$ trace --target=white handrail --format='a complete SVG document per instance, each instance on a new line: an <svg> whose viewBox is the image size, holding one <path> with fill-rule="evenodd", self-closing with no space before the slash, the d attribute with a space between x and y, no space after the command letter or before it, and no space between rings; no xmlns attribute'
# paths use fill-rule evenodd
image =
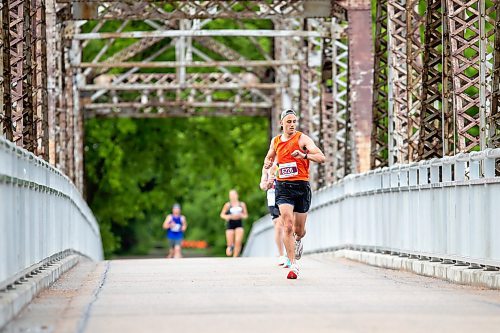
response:
<svg viewBox="0 0 500 333"><path fill-rule="evenodd" d="M103 256L99 227L92 212L79 192L69 178L43 160L20 148L0 137L0 289L4 288L35 268L50 259L60 257L68 253L77 252L96 260L101 260Z"/></svg>
<svg viewBox="0 0 500 333"><path fill-rule="evenodd" d="M500 225L497 210L500 194L500 178L495 168L500 158L500 149L487 149L483 151L403 165L396 165L375 170L362 174L350 175L339 181L315 192L307 224L307 236L304 240L305 251L323 251L328 249L350 247L426 257L434 257L500 267ZM254 224L244 251L244 256L268 256L275 255L272 231L273 225L266 215Z"/></svg>

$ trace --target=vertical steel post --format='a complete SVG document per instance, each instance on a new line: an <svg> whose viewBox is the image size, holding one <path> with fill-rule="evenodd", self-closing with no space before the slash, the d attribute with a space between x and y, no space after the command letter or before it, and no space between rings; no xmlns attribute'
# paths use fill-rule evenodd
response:
<svg viewBox="0 0 500 333"><path fill-rule="evenodd" d="M418 145L418 153L419 159L428 159L443 156L443 146L444 142L443 133L443 119L441 109L445 103L445 99L443 96L444 84L440 87L440 83L444 81L444 76L441 68L443 68L442 35L441 31L442 27L441 0L429 0L425 18L424 50L423 57L422 86L422 93L421 98L422 109L420 115L420 129Z"/></svg>
<svg viewBox="0 0 500 333"><path fill-rule="evenodd" d="M323 42L321 38L316 38L310 37L305 40L304 46L305 59L304 70L307 77L307 85L304 84L307 93L307 97L301 106L301 113L307 114L308 118L308 127L305 132L321 147L323 147L323 135L321 125L321 67ZM330 30L331 24L331 20L307 18L305 22L304 30L311 31L323 31ZM312 187L316 189L326 185L324 178L324 165L312 164L311 173Z"/></svg>
<svg viewBox="0 0 500 333"><path fill-rule="evenodd" d="M60 46L61 40L61 24L57 25L57 18L55 0L45 0L46 24L47 37L46 41L47 49L52 51L46 54L46 64L47 74L46 78L47 92L47 115L46 126L48 145L48 150L47 154L49 163L53 165L57 165L58 157L57 149L58 135L58 131L56 113L58 113L56 110L59 104L60 89L59 80L61 76L60 71L60 64L61 50Z"/></svg>
<svg viewBox="0 0 500 333"><path fill-rule="evenodd" d="M35 152L36 144L35 121L35 115L33 101L33 53L32 55L33 40L31 0L25 0L23 3L23 52L22 71L23 75L22 80L22 119L23 127L22 131L23 139L23 147L31 152Z"/></svg>
<svg viewBox="0 0 500 333"><path fill-rule="evenodd" d="M47 79L48 75L47 66L47 40L46 29L47 31L46 17L45 0L36 0L37 6L37 52L36 56L37 62L37 71L36 73L38 85L37 104L37 115L38 119L37 134L37 139L39 143L40 150L36 153L41 156L47 161L49 161L49 133L48 110L48 84Z"/></svg>
<svg viewBox="0 0 500 333"><path fill-rule="evenodd" d="M323 167L323 174L325 184L332 184L335 180L335 160L337 151L335 147L335 139L336 133L335 128L333 92L334 75L333 70L333 48L334 38L333 35L331 39L323 38L322 56L321 59L322 63L321 68L321 118L323 151L326 157L326 161ZM336 24L333 18L332 20L332 25Z"/></svg>
<svg viewBox="0 0 500 333"><path fill-rule="evenodd" d="M418 144L420 133L420 121L422 82L422 65L423 44L421 38L420 30L423 25L423 18L419 12L419 5L422 0L407 0L406 3L406 29L407 67L407 81L408 123L407 131L408 145L408 163L420 159L418 155Z"/></svg>
<svg viewBox="0 0 500 333"><path fill-rule="evenodd" d="M3 136L4 132L4 118L5 120L4 111L4 69L3 58L4 60L5 35L3 25L3 18L4 0L0 4L0 136Z"/></svg>
<svg viewBox="0 0 500 333"><path fill-rule="evenodd" d="M491 148L500 148L500 3L496 2L495 30L494 47L494 62L492 86L492 96L491 113L488 122L489 126L488 141L488 146Z"/></svg>
<svg viewBox="0 0 500 333"><path fill-rule="evenodd" d="M24 44L25 40L24 35L24 6L23 1L19 0L8 0L9 12L9 33L11 37L10 42L10 53L8 59L10 60L11 78L10 92L12 107L11 123L12 131L12 140L19 146L24 147L23 136L23 108L23 87L26 87L23 83L24 74L23 69L25 67L24 60Z"/></svg>
<svg viewBox="0 0 500 333"><path fill-rule="evenodd" d="M70 72L70 78L72 81L72 86L71 84L73 102L72 105L73 127L74 142L73 181L77 188L83 193L84 191L84 124L83 109L81 108L80 101L79 86L85 83L84 81L84 77L80 69L72 65ZM73 40L71 44L71 48L69 51L71 64L81 61L82 49L80 41Z"/></svg>
<svg viewBox="0 0 500 333"><path fill-rule="evenodd" d="M2 88L0 91L1 95L0 116L0 133L5 135L6 138L11 141L13 140L12 115L11 86L10 48L10 28L9 6L7 1L3 1L1 5L1 10L0 14L1 18L0 27L1 31L1 44L0 48L1 56L0 54L1 67L0 76L1 80L0 84Z"/></svg>
<svg viewBox="0 0 500 333"><path fill-rule="evenodd" d="M408 160L408 139L406 135L408 132L408 104L406 90L407 92L407 56L406 35L407 33L405 0L388 0L388 45L389 51L388 58L389 66L388 70L389 94L388 110L389 124L389 131L388 135L389 147L389 166L397 162L402 163Z"/></svg>
<svg viewBox="0 0 500 333"><path fill-rule="evenodd" d="M348 15L349 25L348 29L349 47L349 107L350 109L354 148L353 154L354 168L355 172L364 172L370 170L370 153L372 118L372 102L373 58L372 22L370 1L362 1L361 6L348 9Z"/></svg>
<svg viewBox="0 0 500 333"><path fill-rule="evenodd" d="M355 170L353 159L354 151L352 151L353 139L350 133L351 122L349 98L350 98L349 69L350 71L349 62L349 42L344 33L339 31L340 26L335 20L332 25L331 59L332 63L331 67L332 93L332 103L333 156L332 165L334 173L334 179L337 180L341 179Z"/></svg>
<svg viewBox="0 0 500 333"><path fill-rule="evenodd" d="M490 40L494 33L494 29L490 27L487 23L494 25L493 15L494 9L494 4L483 0L470 1L460 0L447 0L447 21L450 37L450 47L451 67L453 78L453 103L456 110L456 122L458 139L457 148L459 152L466 152L477 149L484 149L486 145L486 118L489 111L488 99L490 98L489 84L491 80L492 58L492 49Z"/></svg>
<svg viewBox="0 0 500 333"><path fill-rule="evenodd" d="M455 154L457 145L455 131L456 133L456 109L453 107L452 100L451 53L450 44L450 39L448 19L448 8L445 0L441 0L441 4L442 10L441 14L442 24L442 100L442 121L443 156L451 155Z"/></svg>
<svg viewBox="0 0 500 333"><path fill-rule="evenodd" d="M388 63L387 54L388 50L387 39L387 22L388 18L387 13L387 0L378 0L376 3L376 18L374 64L373 99L373 124L371 142L371 168L383 167L388 165L388 152L389 148L388 144L387 135L389 130L387 122L388 122Z"/></svg>

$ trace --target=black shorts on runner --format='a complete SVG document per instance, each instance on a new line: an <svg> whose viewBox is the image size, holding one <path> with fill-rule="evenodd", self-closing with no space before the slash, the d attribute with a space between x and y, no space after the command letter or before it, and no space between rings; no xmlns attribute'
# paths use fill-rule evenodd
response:
<svg viewBox="0 0 500 333"><path fill-rule="evenodd" d="M311 203L312 192L308 181L277 181L276 190L276 205L289 204L294 206L294 212L301 213L305 213L309 210Z"/></svg>
<svg viewBox="0 0 500 333"><path fill-rule="evenodd" d="M242 222L242 220L229 220L226 224L226 230L233 230L238 228L242 228L243 227Z"/></svg>
<svg viewBox="0 0 500 333"><path fill-rule="evenodd" d="M269 212L273 220L279 217L280 216L280 212L278 207L276 206L268 206Z"/></svg>
<svg viewBox="0 0 500 333"><path fill-rule="evenodd" d="M182 246L182 239L172 239L168 238L168 243L169 241L170 248L174 248L176 246Z"/></svg>

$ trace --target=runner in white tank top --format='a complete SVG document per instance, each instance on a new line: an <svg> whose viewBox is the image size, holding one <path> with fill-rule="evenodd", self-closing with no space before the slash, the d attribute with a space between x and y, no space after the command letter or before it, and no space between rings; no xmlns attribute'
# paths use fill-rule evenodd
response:
<svg viewBox="0 0 500 333"><path fill-rule="evenodd" d="M279 255L278 260L278 265L286 268L290 267L288 258L284 255L283 232L283 227L280 218L279 208L275 204L275 175L277 167L275 163L275 165L269 169L262 169L262 175L260 184L260 188L265 191L267 191L267 202L268 208L274 224L275 240Z"/></svg>

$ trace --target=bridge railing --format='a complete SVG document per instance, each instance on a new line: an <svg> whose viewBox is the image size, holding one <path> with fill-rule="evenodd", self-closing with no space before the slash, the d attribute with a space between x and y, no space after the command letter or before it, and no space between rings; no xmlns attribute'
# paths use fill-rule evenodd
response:
<svg viewBox="0 0 500 333"><path fill-rule="evenodd" d="M374 170L363 174L349 175L339 182L315 192L307 224L307 236L304 240L304 249L309 252L348 248L430 258L437 258L473 264L500 267L500 179L494 170L500 157L500 149L488 149L483 151L424 161L407 165L400 165ZM265 216L254 224L244 251L244 256L266 256L275 255L272 225L269 216Z"/></svg>
<svg viewBox="0 0 500 333"><path fill-rule="evenodd" d="M66 176L43 160L5 140L0 137L0 290L4 288L38 267L56 258L62 257L74 251L96 260L101 260L103 256L99 228L93 215L80 193L73 184Z"/></svg>

